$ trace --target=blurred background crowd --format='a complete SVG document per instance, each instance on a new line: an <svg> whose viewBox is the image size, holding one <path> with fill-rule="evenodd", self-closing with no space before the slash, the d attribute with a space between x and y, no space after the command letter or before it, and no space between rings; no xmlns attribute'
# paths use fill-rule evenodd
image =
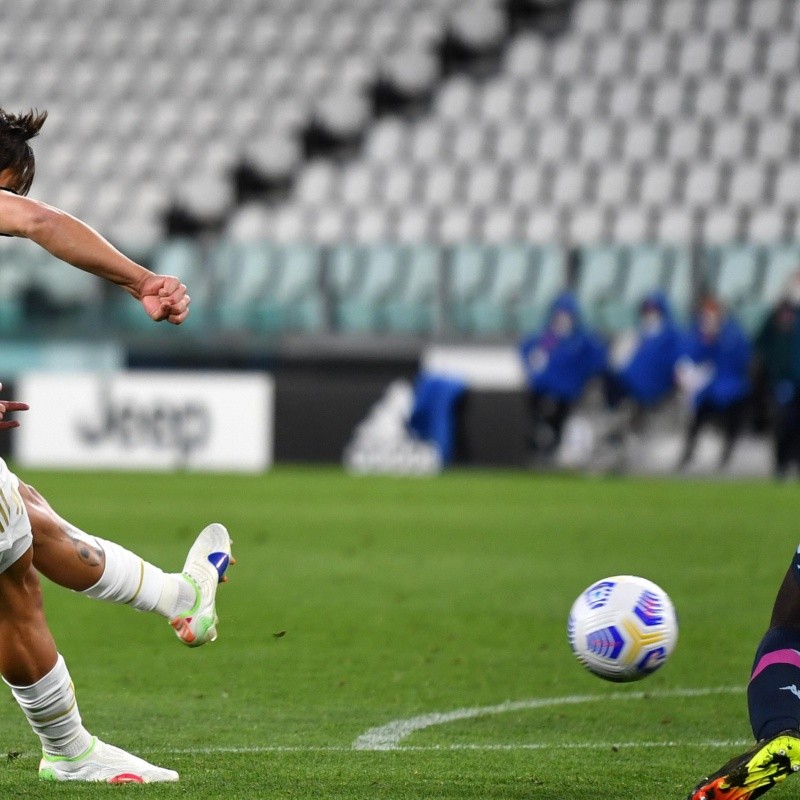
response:
<svg viewBox="0 0 800 800"><path fill-rule="evenodd" d="M553 463L570 415L580 404L591 381L601 383L605 417L601 431L605 443L623 459L627 433L641 428L668 403L678 401L686 410L686 430L675 470L685 469L692 461L700 432L706 425L715 425L723 436L717 467L724 471L745 426L769 431L772 443L774 475L783 478L800 465L800 271L790 279L777 303L767 311L751 336L716 297L703 292L688 325L679 324L663 291L654 291L640 299L637 324L609 341L584 322L574 293L565 292L554 301L545 327L521 341L520 350L526 373L530 416L529 444L533 460L540 464ZM615 461L617 468L624 466L624 460Z"/></svg>

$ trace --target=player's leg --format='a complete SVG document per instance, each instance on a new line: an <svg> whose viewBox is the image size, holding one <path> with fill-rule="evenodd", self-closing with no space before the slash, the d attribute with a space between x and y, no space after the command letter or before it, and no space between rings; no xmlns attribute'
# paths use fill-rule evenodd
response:
<svg viewBox="0 0 800 800"><path fill-rule="evenodd" d="M800 730L800 548L798 548L777 593L768 630L762 639L757 650L748 689L748 704L752 729L757 740L768 738L783 730Z"/></svg>
<svg viewBox="0 0 800 800"><path fill-rule="evenodd" d="M231 560L229 536L224 526L215 523L204 529L198 537L189 553L182 573L167 573L114 542L87 534L58 515L42 495L32 487L20 482L19 491L30 518L33 534L35 568L54 582L90 597L116 603L128 604L141 611L153 611L168 619L179 638L189 646L197 646L215 639L217 618L215 606L216 589Z"/></svg>
<svg viewBox="0 0 800 800"><path fill-rule="evenodd" d="M734 797L738 800L749 800L760 796L800 767L800 548L798 548L776 596L769 628L758 647L748 688L748 707L751 726L757 742L754 748L733 759L711 776L703 780L689 796L690 800L711 800L719 795ZM733 787L738 793L727 793Z"/></svg>
<svg viewBox="0 0 800 800"><path fill-rule="evenodd" d="M694 411L694 413L687 430L684 442L683 450L679 461L678 468L682 469L688 466L693 457L698 437L702 429L708 422L711 416L711 410L706 402L701 402Z"/></svg>
<svg viewBox="0 0 800 800"><path fill-rule="evenodd" d="M730 461L734 447L740 435L743 425L745 406L745 401L741 400L733 403L722 411L723 447L719 464L720 468L726 467Z"/></svg>
<svg viewBox="0 0 800 800"><path fill-rule="evenodd" d="M39 772L43 779L119 782L157 782L178 780L177 773L154 766L137 757L99 741L83 727L73 684L63 659L58 653L45 619L38 574L33 567L30 529L21 500L15 496L8 480L9 473L3 469L0 479L0 526L4 549L0 552L0 673L41 742L43 754Z"/></svg>

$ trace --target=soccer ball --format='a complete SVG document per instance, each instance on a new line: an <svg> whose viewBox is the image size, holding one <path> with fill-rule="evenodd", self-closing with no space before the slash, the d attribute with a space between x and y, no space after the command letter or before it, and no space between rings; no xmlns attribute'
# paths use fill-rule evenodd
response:
<svg viewBox="0 0 800 800"><path fill-rule="evenodd" d="M593 674L610 681L623 682L639 680L659 669L666 661L676 646L678 635L678 626L674 607L668 595L657 584L640 577L623 575L606 578L591 585L575 600L568 618L568 639L575 656Z"/></svg>

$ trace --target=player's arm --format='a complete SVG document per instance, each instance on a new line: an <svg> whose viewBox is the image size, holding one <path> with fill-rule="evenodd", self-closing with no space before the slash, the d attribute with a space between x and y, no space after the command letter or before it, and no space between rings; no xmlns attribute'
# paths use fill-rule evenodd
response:
<svg viewBox="0 0 800 800"><path fill-rule="evenodd" d="M0 190L0 232L31 240L61 260L120 286L142 303L149 316L156 321L166 320L179 325L187 316L190 299L183 284L175 277L156 274L129 259L92 228L73 216L44 203Z"/></svg>

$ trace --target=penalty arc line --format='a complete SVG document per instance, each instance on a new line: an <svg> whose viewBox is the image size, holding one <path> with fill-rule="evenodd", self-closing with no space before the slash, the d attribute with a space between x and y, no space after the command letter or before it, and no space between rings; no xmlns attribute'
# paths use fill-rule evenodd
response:
<svg viewBox="0 0 800 800"><path fill-rule="evenodd" d="M415 732L436 726L479 717L565 705L574 705L596 702L606 702L685 697L698 697L725 694L742 693L742 687L717 687L715 688L681 689L647 692L615 692L607 694L587 695L574 695L550 698L540 698L516 701L508 701L497 705L463 708L448 712L435 712L405 719L395 720L384 725L372 728L361 735L352 743L352 750L383 750L406 749L400 747L400 743Z"/></svg>

